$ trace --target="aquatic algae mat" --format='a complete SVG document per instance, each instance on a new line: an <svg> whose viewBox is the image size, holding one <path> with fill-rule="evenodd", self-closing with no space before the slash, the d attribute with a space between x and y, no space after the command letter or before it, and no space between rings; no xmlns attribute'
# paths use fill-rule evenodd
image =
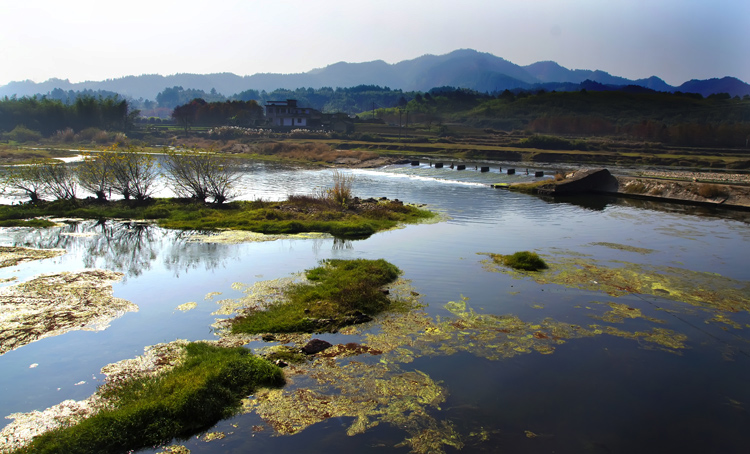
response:
<svg viewBox="0 0 750 454"><path fill-rule="evenodd" d="M543 256L549 265L549 270L529 273L512 270L501 265L494 258L498 255L490 253L480 253L491 257L483 262L484 267L489 271L506 273L519 278L530 278L540 284L553 284L585 290L605 293L614 297L630 294L650 295L685 303L703 309L716 309L728 312L750 311L750 283L729 278L713 273L695 271L669 266L653 266L614 260L603 262L581 254L570 256Z"/></svg>
<svg viewBox="0 0 750 454"><path fill-rule="evenodd" d="M15 413L5 417L14 420L0 431L0 453L10 452L28 444L32 438L46 432L77 423L86 418L93 416L108 405L108 401L103 398L98 391L86 399L78 401L67 400L42 411L35 411L24 413ZM185 340L177 341L149 346L144 349L144 354L132 359L126 359L106 366L100 370L106 377L106 383L111 384L133 378L158 374L170 369L180 364L185 356L184 346L189 342Z"/></svg>
<svg viewBox="0 0 750 454"><path fill-rule="evenodd" d="M113 297L112 283L120 280L124 274L105 270L89 270L78 272L65 272L39 276L28 281L0 289L0 355L42 338L59 335L72 330L86 330L97 331L105 329L112 320L127 312L134 312L138 310L137 306L129 301Z"/></svg>
<svg viewBox="0 0 750 454"><path fill-rule="evenodd" d="M64 254L67 252L62 249L37 249L22 247L16 247L0 246L0 268L14 266L27 261L39 260L56 257Z"/></svg>
<svg viewBox="0 0 750 454"><path fill-rule="evenodd" d="M583 326L561 322L548 318L538 321L525 321L515 315L481 314L472 309L467 298L449 302L444 306L452 315L445 317L432 317L421 308L421 296L409 288L408 281L402 281L391 290L391 295L401 301L401 307L411 309L380 316L373 324L352 326L341 329L341 334L360 337L362 343L338 344L316 355L309 362L295 363L284 370L289 384L284 389L260 390L244 402L245 411L255 413L279 435L289 435L297 433L312 425L330 418L352 418L346 434L356 435L380 424L387 424L405 431L407 437L397 446L407 446L415 453L442 453L449 447L460 449L470 444L487 442L489 435L483 427L477 427L468 434L460 434L451 420L441 416L441 406L449 395L448 389L425 373L407 366L417 358L427 356L447 356L462 352L490 360L500 360L526 354L551 355L558 346L573 339L593 337L606 334L634 340L645 347L676 353L685 347L686 337L665 328L631 332L621 328L597 325ZM617 306L612 308L611 322L619 323L627 317L618 315L622 310L632 319L636 312ZM276 338L280 343L296 341Z"/></svg>
<svg viewBox="0 0 750 454"><path fill-rule="evenodd" d="M318 359L304 369L304 374L314 380L316 386L279 390L262 390L244 402L245 412L255 412L279 434L285 435L296 433L311 425L333 417L351 417L353 421L346 430L351 437L383 423L389 424L407 431L408 437L395 447L410 446L413 452L423 453L444 452L444 446L451 446L458 449L463 448L463 442L450 421L436 419L432 414L432 410L438 410L448 395L445 388L420 371L404 371L392 366L379 363L369 364L356 361L338 362L333 359Z"/></svg>
<svg viewBox="0 0 750 454"><path fill-rule="evenodd" d="M217 233L207 234L194 234L189 237L189 241L194 242L229 244L235 244L273 241L285 239L309 239L332 238L331 234L314 232L293 234L266 234L249 231L239 230L222 230Z"/></svg>

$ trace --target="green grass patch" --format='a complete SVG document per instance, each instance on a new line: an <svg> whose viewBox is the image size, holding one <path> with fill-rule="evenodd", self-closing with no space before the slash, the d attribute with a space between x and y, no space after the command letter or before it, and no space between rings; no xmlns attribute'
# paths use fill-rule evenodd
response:
<svg viewBox="0 0 750 454"><path fill-rule="evenodd" d="M493 254L492 256L493 260L497 263L514 269L528 271L537 271L548 268L548 266L542 258L537 253L526 251L520 251L510 255L505 255Z"/></svg>
<svg viewBox="0 0 750 454"><path fill-rule="evenodd" d="M273 362L279 360L289 363L298 364L306 361L307 357L305 354L298 349L285 345L281 345L264 355L266 359Z"/></svg>
<svg viewBox="0 0 750 454"><path fill-rule="evenodd" d="M125 452L166 443L175 438L185 438L208 429L220 420L234 414L243 398L259 386L280 386L285 382L280 369L266 360L254 356L245 348L224 348L202 343L191 343L186 346L187 357L184 363L160 376L134 379L99 390L104 397L114 402L113 408L104 410L78 424L46 433L34 439L30 445L15 453L78 453Z"/></svg>
<svg viewBox="0 0 750 454"><path fill-rule="evenodd" d="M330 259L322 262L320 266L306 271L308 282L293 285L285 290L283 298L264 310L255 311L235 319L232 325L232 332L237 333L300 332L334 331L340 327L356 322L358 312L371 316L390 308L390 300L380 288L397 280L400 270L385 260L340 260Z"/></svg>
<svg viewBox="0 0 750 454"><path fill-rule="evenodd" d="M0 221L0 227L24 227L45 228L55 226L56 224L50 221L43 219L8 219Z"/></svg>
<svg viewBox="0 0 750 454"><path fill-rule="evenodd" d="M183 199L151 199L139 205L123 200L103 202L88 199L70 201L60 200L52 202L43 201L37 204L5 205L0 206L0 221L19 220L45 216L93 219L117 219L154 220L162 227L185 230L216 230L225 229L246 230L267 234L290 234L314 232L327 233L340 238L353 239L366 238L377 232L393 228L402 223L416 223L434 217L432 212L394 202L351 204L345 207L321 204L311 199L307 202L298 200L278 202L248 201L238 201L216 206Z"/></svg>

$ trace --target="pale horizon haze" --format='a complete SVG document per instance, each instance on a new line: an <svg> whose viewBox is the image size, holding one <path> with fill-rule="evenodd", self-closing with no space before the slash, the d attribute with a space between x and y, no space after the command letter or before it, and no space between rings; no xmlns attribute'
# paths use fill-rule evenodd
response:
<svg viewBox="0 0 750 454"><path fill-rule="evenodd" d="M202 74L229 72L242 76L260 73L301 73L342 61L355 63L379 60L394 63L428 54L441 55L463 47L487 52L522 66L550 59L569 69L599 69L631 80L656 76L675 86L690 80L731 76L750 82L750 0L604 0L406 1L336 0L264 2L219 0L208 2L163 0L118 2L75 0L64 2L45 0L0 0L0 15L4 18L0 33L0 85L22 80L45 81L53 77L77 82L113 79L130 75L191 73Z"/></svg>

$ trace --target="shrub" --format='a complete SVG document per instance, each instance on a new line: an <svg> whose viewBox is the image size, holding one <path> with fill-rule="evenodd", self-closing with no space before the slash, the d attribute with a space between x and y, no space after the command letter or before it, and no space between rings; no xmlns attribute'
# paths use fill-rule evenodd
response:
<svg viewBox="0 0 750 454"><path fill-rule="evenodd" d="M547 269L548 265L544 261L539 255L533 252L525 251L520 251L510 255L501 255L496 257L500 258L502 264L515 269L527 271L537 271L543 269Z"/></svg>
<svg viewBox="0 0 750 454"><path fill-rule="evenodd" d="M335 169L332 174L333 180L333 186L329 190L329 194L335 204L344 207L348 205L352 196L352 185L354 180L354 176L345 174Z"/></svg>
<svg viewBox="0 0 750 454"><path fill-rule="evenodd" d="M77 135L79 141L94 141L96 136L102 132L99 128L91 127L81 130Z"/></svg>
<svg viewBox="0 0 750 454"><path fill-rule="evenodd" d="M538 135L534 135L530 137L522 139L517 143L517 146L525 148L532 148L552 150L570 150L576 148L576 145L568 140L554 136Z"/></svg>
<svg viewBox="0 0 750 454"><path fill-rule="evenodd" d="M700 184L697 189L697 194L705 198L726 197L727 194L724 188L716 184Z"/></svg>
<svg viewBox="0 0 750 454"><path fill-rule="evenodd" d="M5 135L11 140L17 142L34 142L39 141L42 137L41 133L37 131L32 130L22 125L19 125Z"/></svg>
<svg viewBox="0 0 750 454"><path fill-rule="evenodd" d="M59 143L72 143L75 139L75 134L72 128L67 128L65 129L56 131L52 138L55 141Z"/></svg>
<svg viewBox="0 0 750 454"><path fill-rule="evenodd" d="M129 141L127 135L121 132L117 132L112 135L112 140L114 143L121 144L125 144L129 143Z"/></svg>
<svg viewBox="0 0 750 454"><path fill-rule="evenodd" d="M103 130L98 132L93 136L92 141L98 144L105 144L109 142L110 140L109 133Z"/></svg>

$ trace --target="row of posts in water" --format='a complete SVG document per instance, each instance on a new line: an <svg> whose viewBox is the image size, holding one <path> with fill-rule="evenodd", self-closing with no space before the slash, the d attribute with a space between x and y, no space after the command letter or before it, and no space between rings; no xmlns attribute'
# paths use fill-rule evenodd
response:
<svg viewBox="0 0 750 454"><path fill-rule="evenodd" d="M455 165L452 162L449 167L452 169L461 170L465 170L467 166L463 164ZM479 170L482 172L490 172L490 166L482 166L480 169L479 166L475 166L475 170ZM508 175L512 175L516 173L516 169L512 168L508 168L506 171ZM543 177L545 172L541 171L535 171L534 174L535 177ZM434 164L434 168L443 168L445 163L439 162ZM411 161L411 166L419 166L421 162L417 161ZM525 172L529 176L529 171L527 168ZM430 162L430 167L432 167L434 163ZM502 167L499 167L499 171L502 172Z"/></svg>

